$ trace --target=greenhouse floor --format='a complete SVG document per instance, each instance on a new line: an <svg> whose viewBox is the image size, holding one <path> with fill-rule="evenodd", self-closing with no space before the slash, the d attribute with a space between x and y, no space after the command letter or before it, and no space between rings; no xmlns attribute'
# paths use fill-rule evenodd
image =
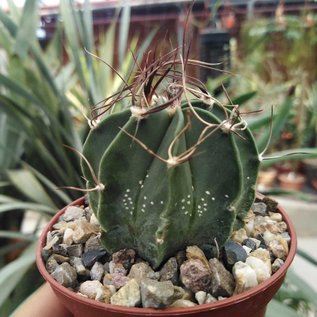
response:
<svg viewBox="0 0 317 317"><path fill-rule="evenodd" d="M279 197L278 198L274 197L285 210L292 220L296 229L298 240L298 248L304 251L317 260L317 203L308 203L289 198ZM291 267L301 277L313 288L317 291L317 267L309 263L298 255L296 255Z"/></svg>

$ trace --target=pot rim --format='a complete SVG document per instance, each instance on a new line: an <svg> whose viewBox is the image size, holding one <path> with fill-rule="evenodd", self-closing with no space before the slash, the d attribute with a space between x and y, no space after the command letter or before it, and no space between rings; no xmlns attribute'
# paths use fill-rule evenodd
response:
<svg viewBox="0 0 317 317"><path fill-rule="evenodd" d="M86 298L68 289L57 282L47 271L43 260L41 254L42 249L45 244L47 233L65 211L68 206L75 205L82 205L84 201L83 196L66 206L54 215L44 228L39 239L36 250L36 263L39 270L44 279L50 284L53 289L61 293L68 298L72 298L81 303L107 311L125 314L133 313L134 315L147 316L177 316L191 314L196 312L211 311L232 304L236 304L264 291L270 286L284 277L295 256L297 247L297 240L295 228L292 222L284 209L278 204L277 207L288 227L288 231L291 238L289 253L282 267L269 278L255 287L240 294L212 303L183 308L167 308L163 310L159 310L148 308L128 307L102 303L95 300ZM264 195L257 193L257 198L261 198L265 197Z"/></svg>

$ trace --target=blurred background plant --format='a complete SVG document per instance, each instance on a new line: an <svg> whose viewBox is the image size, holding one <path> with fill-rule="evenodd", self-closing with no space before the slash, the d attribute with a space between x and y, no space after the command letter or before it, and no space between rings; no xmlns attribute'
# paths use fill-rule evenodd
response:
<svg viewBox="0 0 317 317"><path fill-rule="evenodd" d="M128 54L127 39L130 9L127 4L116 16L106 32L98 35L98 46L95 45L90 2L86 0L82 10L76 10L72 1L62 1L60 7L60 16L53 38L44 50L35 35L39 22L39 8L37 0L30 0L25 3L23 11L16 7L12 1L8 1L11 13L0 11L0 41L1 55L0 92L0 275L0 316L6 316L29 294L42 282L34 265L34 253L37 235L42 219L46 220L59 209L81 195L77 192L57 189L66 186L84 187L79 166L79 156L64 145L70 146L80 151L88 128L85 117L89 116L91 107L120 89L122 82L111 68L116 60L118 72L127 78L136 59L140 59L155 34L155 29L140 44L136 35L130 42L130 49L135 52L135 56ZM20 232L23 219L29 210L35 211L40 215L31 231L24 233ZM84 48L99 57L95 59L90 53L85 53ZM103 61L110 65L108 68Z"/></svg>
<svg viewBox="0 0 317 317"><path fill-rule="evenodd" d="M155 27L145 36L129 35L131 10L128 3L113 15L113 20L104 32L94 32L91 3L87 0L79 10L71 0L61 1L56 26L52 38L45 47L40 44L36 34L40 21L40 14L37 0L28 0L22 9L15 6L13 1L8 1L9 12L0 11L0 290L0 316L9 316L13 309L35 289L42 281L34 265L34 253L37 236L42 224L60 208L81 195L77 192L57 189L66 186L83 187L77 154L65 147L67 145L80 150L87 131L87 120L91 107L122 88L122 83L113 68L126 78L130 76L136 58L139 62L159 31ZM207 87L221 99L228 99L221 88L223 83L234 104L241 104L243 111L251 113L248 117L249 126L255 133L260 149L264 148L269 138L270 106L275 105L273 123L274 127L268 154L277 157L273 160L263 162L263 170L291 158L296 166L301 159L317 157L316 140L317 110L316 57L316 15L305 11L300 17L294 18L284 15L282 11L278 11L273 19L259 19L245 20L239 37L231 47L231 65L234 76L226 74L208 80ZM317 306L317 294L296 275L290 272L284 286L269 307L267 316L310 316ZM34 227L24 231L23 221L30 211L37 213ZM313 259L304 254L307 261L316 264ZM287 157L290 152L298 154ZM252 113L261 109L263 113ZM100 57L95 58L89 52Z"/></svg>

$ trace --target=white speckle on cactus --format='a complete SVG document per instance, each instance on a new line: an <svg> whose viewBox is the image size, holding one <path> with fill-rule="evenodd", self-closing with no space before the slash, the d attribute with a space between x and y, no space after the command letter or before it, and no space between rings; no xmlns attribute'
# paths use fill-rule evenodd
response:
<svg viewBox="0 0 317 317"><path fill-rule="evenodd" d="M202 209L205 211L207 211L207 208Z"/></svg>
<svg viewBox="0 0 317 317"><path fill-rule="evenodd" d="M130 189L126 189L127 194L129 191L130 193Z"/></svg>
<svg viewBox="0 0 317 317"><path fill-rule="evenodd" d="M160 238L157 238L156 241L158 244L163 244L164 243L164 239Z"/></svg>
<svg viewBox="0 0 317 317"><path fill-rule="evenodd" d="M185 199L182 199L181 202L184 203L185 201Z"/></svg>
<svg viewBox="0 0 317 317"><path fill-rule="evenodd" d="M142 179L141 181L140 179L139 184L142 185L143 183Z"/></svg>
<svg viewBox="0 0 317 317"><path fill-rule="evenodd" d="M162 201L160 201L161 205L163 205L165 203Z"/></svg>
<svg viewBox="0 0 317 317"><path fill-rule="evenodd" d="M147 196L142 197L145 199L143 200L147 200Z"/></svg>
<svg viewBox="0 0 317 317"><path fill-rule="evenodd" d="M251 178L248 176L247 179L248 180Z"/></svg>
<svg viewBox="0 0 317 317"><path fill-rule="evenodd" d="M131 214L129 215L133 215L133 212L132 211L128 212Z"/></svg>
<svg viewBox="0 0 317 317"><path fill-rule="evenodd" d="M184 213L184 215L187 215L189 212L186 210Z"/></svg>
<svg viewBox="0 0 317 317"><path fill-rule="evenodd" d="M215 201L215 197L212 197L212 200Z"/></svg>
<svg viewBox="0 0 317 317"><path fill-rule="evenodd" d="M149 203L152 205L154 205L154 202L152 201Z"/></svg>
<svg viewBox="0 0 317 317"><path fill-rule="evenodd" d="M145 208L146 206L146 204L143 204L142 207Z"/></svg>
<svg viewBox="0 0 317 317"><path fill-rule="evenodd" d="M206 191L204 192L208 195L210 195L210 191Z"/></svg>
<svg viewBox="0 0 317 317"><path fill-rule="evenodd" d="M149 174L147 174L146 177L147 179L149 176Z"/></svg>
<svg viewBox="0 0 317 317"><path fill-rule="evenodd" d="M227 194L225 194L225 198L229 198L229 195Z"/></svg>
<svg viewBox="0 0 317 317"><path fill-rule="evenodd" d="M205 203L202 205L206 206L209 204Z"/></svg>
<svg viewBox="0 0 317 317"><path fill-rule="evenodd" d="M140 187L141 188L145 187L144 186L143 183Z"/></svg>
<svg viewBox="0 0 317 317"><path fill-rule="evenodd" d="M128 197L128 200L131 201L133 199L130 197Z"/></svg>
<svg viewBox="0 0 317 317"><path fill-rule="evenodd" d="M187 195L187 198L190 198L191 196L192 195Z"/></svg>
<svg viewBox="0 0 317 317"><path fill-rule="evenodd" d="M202 196L201 201L205 201L205 200Z"/></svg>
<svg viewBox="0 0 317 317"><path fill-rule="evenodd" d="M124 194L124 197L128 197L128 194Z"/></svg>
<svg viewBox="0 0 317 317"><path fill-rule="evenodd" d="M198 209L201 209L201 205L198 205Z"/></svg>
<svg viewBox="0 0 317 317"><path fill-rule="evenodd" d="M187 201L187 203L189 206L191 202L189 201Z"/></svg>
<svg viewBox="0 0 317 317"><path fill-rule="evenodd" d="M142 208L141 210L144 214L145 211L146 210Z"/></svg>
<svg viewBox="0 0 317 317"><path fill-rule="evenodd" d="M181 209L184 210L185 208L185 206L182 206Z"/></svg>

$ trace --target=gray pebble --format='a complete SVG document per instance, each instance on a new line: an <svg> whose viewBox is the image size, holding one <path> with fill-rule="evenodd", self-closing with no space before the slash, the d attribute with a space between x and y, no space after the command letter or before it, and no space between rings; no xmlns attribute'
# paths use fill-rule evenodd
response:
<svg viewBox="0 0 317 317"><path fill-rule="evenodd" d="M170 305L174 300L174 288L173 284L169 281L160 282L150 279L144 279L141 283L141 293L142 303L143 307L152 308L156 308L161 309L166 307Z"/></svg>
<svg viewBox="0 0 317 317"><path fill-rule="evenodd" d="M51 275L57 282L66 287L73 287L77 282L77 274L75 270L68 262L65 262L60 265L54 270Z"/></svg>

